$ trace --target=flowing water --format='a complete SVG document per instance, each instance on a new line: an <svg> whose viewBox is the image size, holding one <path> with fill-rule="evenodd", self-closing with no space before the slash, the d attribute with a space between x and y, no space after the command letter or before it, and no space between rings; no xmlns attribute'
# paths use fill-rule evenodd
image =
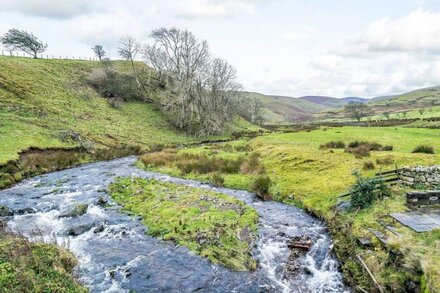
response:
<svg viewBox="0 0 440 293"><path fill-rule="evenodd" d="M36 212L5 218L8 228L15 233L19 233L34 241L56 242L66 246L75 254L79 261L76 271L77 278L93 292L299 292L350 292L343 283L337 260L331 254L332 243L324 224L298 208L275 202L262 202L251 193L223 188L216 188L196 181L179 179L156 173L141 170L133 166L137 158L128 157L111 161L88 164L77 167L32 178L6 190L0 191L0 204L16 211L31 208ZM255 208L260 216L258 235L253 249L255 258L259 259L259 268L253 272L235 272L221 266L213 265L210 261L191 252L186 248L148 236L146 232L148 228L142 225L139 219L120 212L120 207L113 203L105 192L105 188L118 176L135 176L173 182L221 192L240 199ZM291 252L287 244L292 237L308 235L314 243L308 252L302 253L296 261L296 271L291 274L286 274L286 266ZM79 217L58 218L60 214L70 210L78 203L90 204L87 213ZM101 195L109 200L110 207L104 208L97 203ZM72 228L81 230L77 236L70 236Z"/></svg>

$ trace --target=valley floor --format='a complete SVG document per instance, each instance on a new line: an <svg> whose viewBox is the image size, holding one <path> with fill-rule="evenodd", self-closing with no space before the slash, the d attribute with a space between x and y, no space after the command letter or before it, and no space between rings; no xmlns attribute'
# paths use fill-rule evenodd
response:
<svg viewBox="0 0 440 293"><path fill-rule="evenodd" d="M157 155L159 159L153 160L151 156L141 158L145 166L150 169L188 178L194 178L213 182L214 177L222 176L224 185L228 187L251 190L258 172L251 172L242 166L237 170L208 170L204 172L202 166L194 166L194 158L215 158L224 166L226 161L235 162L242 157L249 157L251 153L258 153L265 172L274 181L269 191L276 200L299 205L326 220L333 234L337 254L343 263L342 268L348 279L365 288L373 286L355 258L356 255L361 255L378 280L387 291L404 292L415 286L431 292L439 292L440 262L437 251L440 244L440 235L438 231L418 233L394 223L402 237L397 237L383 229L383 222L389 223L393 222L388 213L408 210L405 204L405 187L394 187L392 196L375 202L371 207L357 211L337 212L334 208L340 200L339 195L347 192L355 180L353 172L360 169L365 177L372 177L376 172L390 170L403 166L432 165L440 164L440 154L415 154L411 152L417 145L428 145L440 151L440 130L434 130L397 127L381 128L342 127L339 128L322 128L315 131L268 135L245 141L184 149L173 155L162 153ZM393 147L392 151L372 151L369 156L358 158L351 154L339 149L320 149L320 145L332 141L342 141L347 144L356 140L374 142ZM385 247L371 234L370 229L383 230L389 239L389 246ZM358 245L356 240L361 237L373 238L374 249L366 249ZM366 162L375 169L362 171Z"/></svg>

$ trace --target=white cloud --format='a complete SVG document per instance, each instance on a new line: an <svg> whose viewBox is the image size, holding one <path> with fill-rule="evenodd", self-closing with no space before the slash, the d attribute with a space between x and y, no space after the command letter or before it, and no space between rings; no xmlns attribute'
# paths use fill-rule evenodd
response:
<svg viewBox="0 0 440 293"><path fill-rule="evenodd" d="M242 14L248 14L253 13L254 7L251 0L181 0L179 1L163 1L154 7L154 14L172 16L179 18L184 18L186 19L226 17L236 16Z"/></svg>
<svg viewBox="0 0 440 293"><path fill-rule="evenodd" d="M362 45L366 45L368 50L374 52L407 52L411 51L416 52L440 53L440 13L434 13L419 9L406 16L396 20L392 20L387 18L376 21L372 23L358 40L358 44Z"/></svg>
<svg viewBox="0 0 440 293"><path fill-rule="evenodd" d="M47 18L62 19L70 18L84 14L88 14L92 7L93 1L85 0L73 0L75 1L67 0L0 0L0 6L3 11L7 11L19 13L30 16L43 17Z"/></svg>

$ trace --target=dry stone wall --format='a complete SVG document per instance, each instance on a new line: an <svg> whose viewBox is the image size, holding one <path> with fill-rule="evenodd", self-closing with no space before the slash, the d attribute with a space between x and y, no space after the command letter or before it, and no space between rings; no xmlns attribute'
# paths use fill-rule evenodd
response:
<svg viewBox="0 0 440 293"><path fill-rule="evenodd" d="M425 167L421 166L415 167L405 167L400 171L399 176L402 183L406 185L415 187L417 186L422 188L431 189L440 189L440 165L437 166L433 166Z"/></svg>

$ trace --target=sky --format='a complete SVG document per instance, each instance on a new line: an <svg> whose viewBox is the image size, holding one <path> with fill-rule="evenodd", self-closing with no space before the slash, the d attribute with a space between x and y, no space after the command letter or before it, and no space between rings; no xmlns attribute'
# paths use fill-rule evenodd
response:
<svg viewBox="0 0 440 293"><path fill-rule="evenodd" d="M237 69L239 80L246 90L267 94L291 96L320 95L339 97L357 96L366 98L401 93L419 88L440 85L440 0L217 0L70 0L0 0L0 34L4 34L10 27L29 31L48 44L47 55L93 57L91 46L102 43L109 57L117 59L118 40L125 36L132 36L144 43L150 43L149 35L152 30L162 27L188 29L200 39L208 42L213 55L227 60Z"/></svg>

